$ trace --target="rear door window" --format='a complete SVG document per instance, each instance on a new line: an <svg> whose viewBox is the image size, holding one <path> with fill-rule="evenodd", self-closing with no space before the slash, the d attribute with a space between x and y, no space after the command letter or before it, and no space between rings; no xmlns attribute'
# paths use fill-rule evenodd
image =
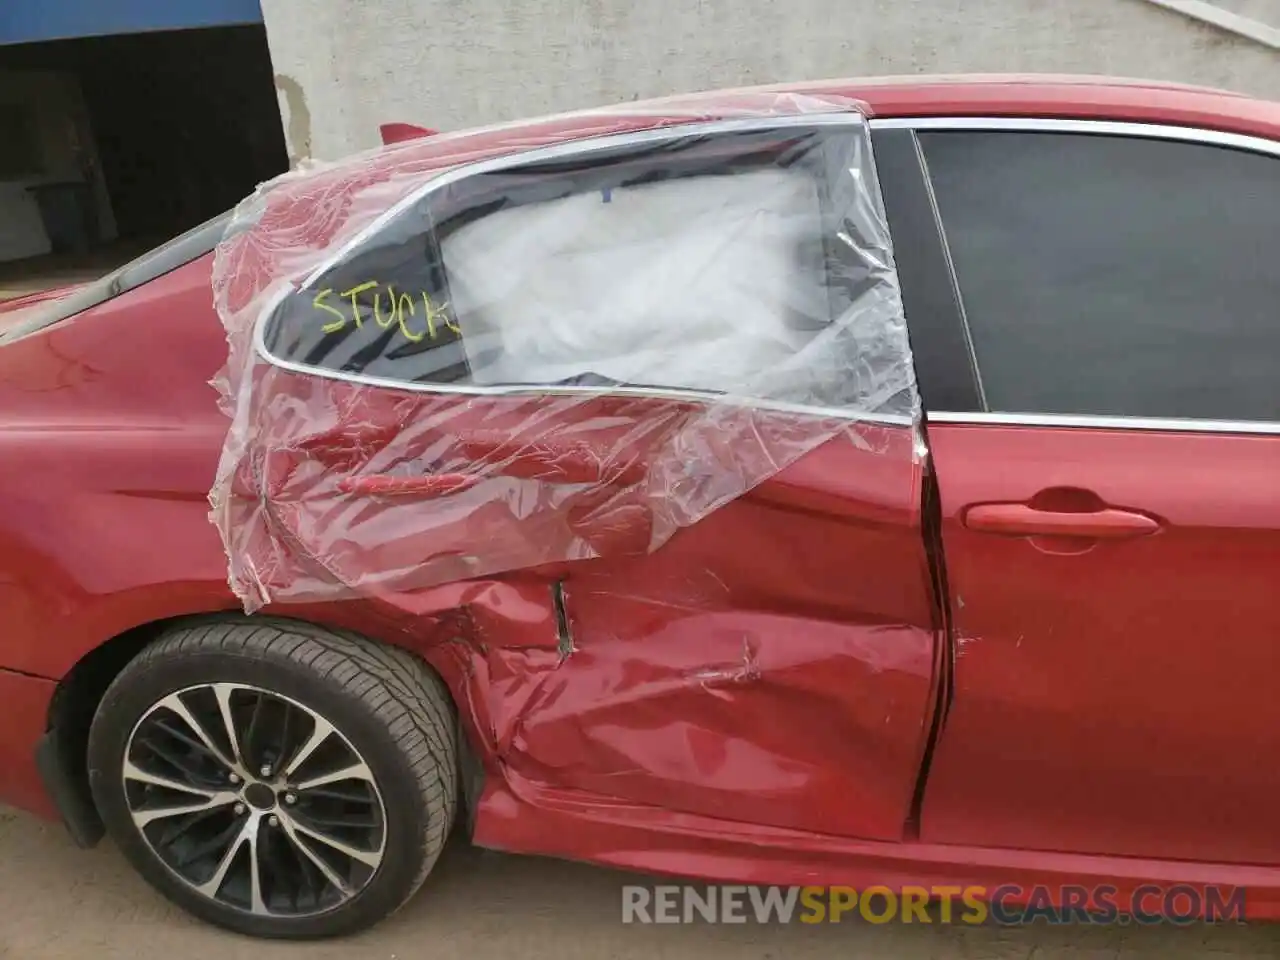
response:
<svg viewBox="0 0 1280 960"><path fill-rule="evenodd" d="M934 187L988 411L1000 413L1086 415L1226 421L1280 421L1280 157L1215 144L1100 134L1012 131L922 131L919 136Z"/></svg>

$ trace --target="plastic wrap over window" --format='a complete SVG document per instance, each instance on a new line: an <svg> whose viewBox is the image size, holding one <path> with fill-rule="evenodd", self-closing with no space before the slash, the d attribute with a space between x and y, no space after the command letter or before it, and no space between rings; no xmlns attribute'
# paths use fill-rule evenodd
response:
<svg viewBox="0 0 1280 960"><path fill-rule="evenodd" d="M268 603L389 594L523 569L648 552L826 442L871 443L864 423L913 425L918 405L901 300L864 112L853 102L782 94L740 93L709 100L677 99L421 140L280 178L244 202L217 253L213 292L231 344L228 365L216 381L232 423L210 499L230 562L230 583L250 611Z"/></svg>

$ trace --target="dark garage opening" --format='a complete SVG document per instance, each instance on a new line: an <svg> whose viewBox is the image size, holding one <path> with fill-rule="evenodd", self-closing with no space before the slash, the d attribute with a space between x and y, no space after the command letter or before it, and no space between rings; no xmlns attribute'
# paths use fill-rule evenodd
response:
<svg viewBox="0 0 1280 960"><path fill-rule="evenodd" d="M78 171L60 178L88 182L100 195L87 227L94 235L87 247L79 243L72 259L120 262L225 210L253 191L256 185L287 170L288 161L264 28L260 24L74 39L0 47L0 77L55 76L78 85L83 115L78 132L67 135L90 146L76 151ZM20 122L39 125L46 154L71 122L48 114L42 95L33 95ZM49 203L41 205L48 225ZM20 265L8 262L5 273Z"/></svg>

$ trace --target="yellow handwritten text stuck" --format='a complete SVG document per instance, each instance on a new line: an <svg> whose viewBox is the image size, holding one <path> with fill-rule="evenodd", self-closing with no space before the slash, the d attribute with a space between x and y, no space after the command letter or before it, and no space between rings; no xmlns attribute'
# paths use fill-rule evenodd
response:
<svg viewBox="0 0 1280 960"><path fill-rule="evenodd" d="M394 286L374 281L367 281L342 291L329 288L319 291L312 300L314 309L329 319L321 328L324 334L335 334L351 326L361 328L371 313L375 324L384 329L398 328L400 333L408 340L415 343L445 337L450 339L462 333L448 310L448 303L437 304L426 291L397 293ZM372 293L372 310L368 305Z"/></svg>

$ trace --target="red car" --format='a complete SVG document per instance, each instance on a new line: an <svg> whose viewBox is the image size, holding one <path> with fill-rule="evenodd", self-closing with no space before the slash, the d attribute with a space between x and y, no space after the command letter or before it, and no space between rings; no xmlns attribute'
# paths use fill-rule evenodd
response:
<svg viewBox="0 0 1280 960"><path fill-rule="evenodd" d="M1099 79L970 77L821 83L699 97L466 134L421 138L264 192L253 216L214 220L93 285L6 306L0 352L1 441L0 800L67 825L84 847L108 834L159 891L206 920L258 936L315 937L354 931L387 916L420 886L457 821L476 845L677 875L770 884L918 886L1107 891L1125 911L1139 890L1245 890L1249 918L1280 917L1280 601L1280 105L1213 90ZM228 357L211 281L233 344L223 406L241 416L233 429L208 384ZM386 209L351 234L337 222L388 184ZM744 96L848 106L743 114Z"/></svg>

